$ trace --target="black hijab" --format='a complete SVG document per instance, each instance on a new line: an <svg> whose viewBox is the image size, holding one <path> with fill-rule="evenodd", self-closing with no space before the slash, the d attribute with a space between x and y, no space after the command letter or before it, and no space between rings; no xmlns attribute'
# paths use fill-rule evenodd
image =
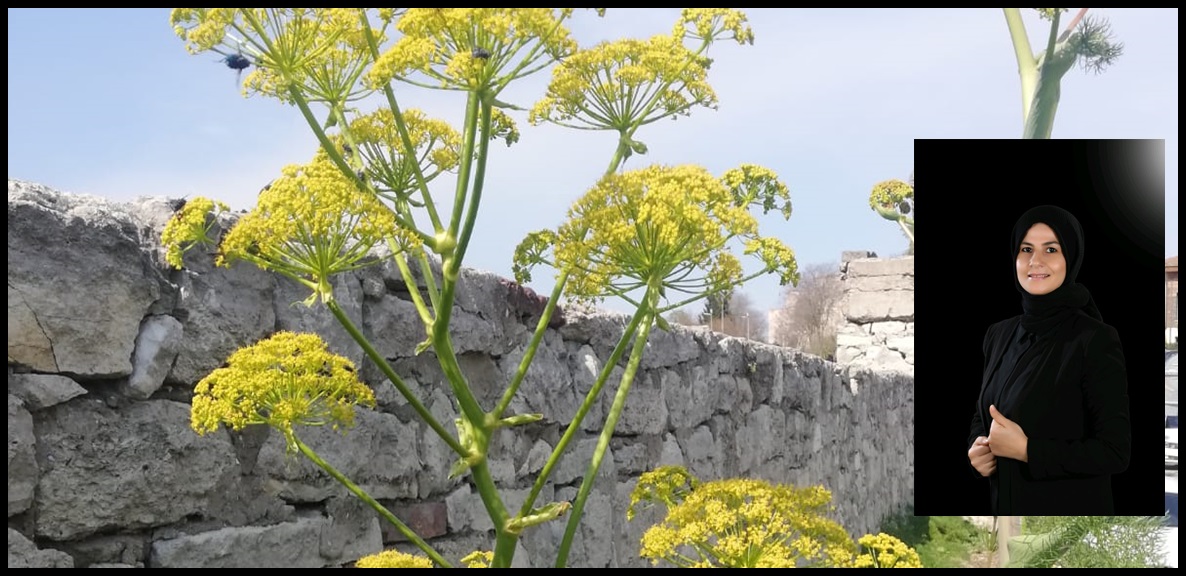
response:
<svg viewBox="0 0 1186 576"><path fill-rule="evenodd" d="M1026 291L1014 274L1014 285L1022 295L1023 314L1020 322L1024 328L1041 336L1046 335L1081 311L1091 317L1103 321L1088 289L1075 281L1084 260L1084 236L1079 221L1069 212L1056 206L1045 205L1033 208L1024 213L1013 228L1011 248L1014 261L1019 253L1021 243L1029 229L1036 223L1044 223L1052 229L1057 237L1067 264L1067 273L1063 282L1056 290L1044 295L1033 295Z"/></svg>

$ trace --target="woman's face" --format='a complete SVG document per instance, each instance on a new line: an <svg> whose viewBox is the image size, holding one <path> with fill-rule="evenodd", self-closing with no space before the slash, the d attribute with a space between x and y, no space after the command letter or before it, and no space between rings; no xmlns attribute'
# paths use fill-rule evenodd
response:
<svg viewBox="0 0 1186 576"><path fill-rule="evenodd" d="M1063 284L1066 274L1066 263L1062 248L1053 230L1045 223L1036 223L1028 231L1021 243L1016 259L1016 270L1019 283L1031 295L1042 295L1050 293Z"/></svg>

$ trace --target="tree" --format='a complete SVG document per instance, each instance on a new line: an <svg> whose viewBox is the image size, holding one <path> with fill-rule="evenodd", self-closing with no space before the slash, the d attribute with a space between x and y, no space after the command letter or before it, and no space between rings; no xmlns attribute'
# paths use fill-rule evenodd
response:
<svg viewBox="0 0 1186 576"><path fill-rule="evenodd" d="M834 356L836 349L836 336L840 319L839 305L843 296L843 286L838 273L838 266L833 263L814 265L807 267L799 286L784 293L783 304L777 313L778 320L773 336L775 345L791 347L825 358Z"/></svg>
<svg viewBox="0 0 1186 576"><path fill-rule="evenodd" d="M1060 96L1060 83L1063 76L1078 62L1087 70L1099 73L1121 55L1124 45L1112 41L1108 21L1096 18L1084 18L1088 10L1082 7L1060 36L1058 32L1060 15L1070 9L1036 9L1041 18L1050 22L1044 50L1034 56L1019 8L1003 8L1018 65L1022 91L1023 139L1049 139Z"/></svg>
<svg viewBox="0 0 1186 576"><path fill-rule="evenodd" d="M764 313L753 305L748 295L740 292L734 292L726 297L710 296L699 316L695 317L684 309L677 310L668 315L667 320L672 323L676 323L688 326L707 326L714 331L736 337L741 337L761 341L765 340L767 322Z"/></svg>
<svg viewBox="0 0 1186 576"><path fill-rule="evenodd" d="M706 297L704 308L699 317L701 324L708 325L712 325L714 319L719 320L730 313L730 309L729 305L733 294L723 293L715 293Z"/></svg>
<svg viewBox="0 0 1186 576"><path fill-rule="evenodd" d="M695 326L700 325L699 319L686 309L684 307L670 312L667 317L668 324L677 324L687 326Z"/></svg>

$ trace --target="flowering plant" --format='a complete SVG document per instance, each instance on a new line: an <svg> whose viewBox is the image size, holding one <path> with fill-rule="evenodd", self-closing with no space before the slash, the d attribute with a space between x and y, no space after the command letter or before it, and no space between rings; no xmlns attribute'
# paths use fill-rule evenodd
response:
<svg viewBox="0 0 1186 576"><path fill-rule="evenodd" d="M523 530L569 515L555 564L563 567L595 476L621 413L653 326L666 329L661 313L733 287L760 274L777 273L784 284L799 280L794 253L777 239L759 235L753 209L791 216L789 190L769 169L746 164L717 177L697 165L622 167L627 160L647 153L638 130L661 119L687 115L696 107L716 108L717 98L707 80L707 50L719 39L751 44L754 38L743 13L728 9L684 9L671 32L643 40L619 40L581 49L567 28L574 9L174 9L170 20L191 53L216 52L232 70L252 69L243 80L244 94L275 98L298 109L321 144L309 163L286 167L220 241L217 262L224 266L243 261L280 274L310 290L306 305L325 305L420 417L458 457L452 475L469 474L492 521L496 537L492 552L474 552L463 561L470 565L509 566ZM529 112L527 121L615 132L619 135L603 177L591 184L558 228L531 233L515 251L515 274L525 283L536 265L552 266L557 281L519 366L495 406L481 406L457 359L450 331L459 276L483 198L490 142L515 143L522 136L509 112L528 110L499 100L508 84L550 67L553 75L544 96ZM232 355L230 363L198 384L193 407L193 426L199 433L263 423L282 430L288 443L368 503L427 555L427 560L389 552L358 561L360 566L452 565L396 517L299 440L299 425L330 423L347 427L352 408L375 403L341 358L330 355L316 336L281 334ZM637 309L611 357L544 466L520 510L508 510L492 478L486 453L499 429L539 420L540 414L506 414L563 295L586 300L621 298ZM433 351L461 413L452 432L439 422L369 341L334 298L331 276L375 264L390 258L404 278L425 333L416 353ZM630 354L576 500L536 505L539 493L628 347ZM196 243L212 243L206 223L212 202L194 199L162 234L173 265L181 267L184 250ZM407 88L464 91L468 100L460 129L400 104ZM431 183L445 171L457 174L450 211L439 210ZM761 265L746 276L733 244ZM382 103L377 111L363 112L357 108L371 96Z"/></svg>

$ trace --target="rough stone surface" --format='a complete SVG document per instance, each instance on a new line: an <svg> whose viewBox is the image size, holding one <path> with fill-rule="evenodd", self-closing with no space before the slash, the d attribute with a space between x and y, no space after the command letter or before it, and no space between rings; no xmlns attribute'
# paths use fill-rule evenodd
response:
<svg viewBox="0 0 1186 576"><path fill-rule="evenodd" d="M319 516L305 516L294 521L268 526L255 526L214 530L153 542L149 566L164 568L190 567L207 568L261 568L274 567L297 568L320 568L328 563L320 555L322 533L329 521Z"/></svg>
<svg viewBox="0 0 1186 576"><path fill-rule="evenodd" d="M56 550L46 550L38 549L34 543L16 530L8 528L8 568L74 568L73 559L66 553Z"/></svg>
<svg viewBox="0 0 1186 576"><path fill-rule="evenodd" d="M14 395L21 399L26 408L33 411L40 410L69 400L87 393L86 389L70 378L64 376L52 374L14 374L10 373L8 389L10 394Z"/></svg>
<svg viewBox="0 0 1186 576"><path fill-rule="evenodd" d="M8 360L41 372L60 372L88 378L105 378L129 375L132 369L130 360L142 317L160 294L154 268L140 247L135 227L124 207L99 198L61 194L40 185L10 180L8 188Z"/></svg>
<svg viewBox="0 0 1186 576"><path fill-rule="evenodd" d="M842 277L845 293L843 306L845 322L838 331L836 360L839 364L856 369L866 369L913 374L914 356L913 342L914 310L914 256L892 259L855 259L842 264Z"/></svg>
<svg viewBox="0 0 1186 576"><path fill-rule="evenodd" d="M377 499L415 498L417 494L416 472L421 468L416 449L416 426L401 421L392 415L359 408L356 412L354 428L339 432L328 426L303 428L297 433L301 440L330 464ZM261 449L257 466L260 473L270 478L271 490L289 502L319 502L333 496L347 493L345 488L304 456L287 452L284 440L278 433L270 437Z"/></svg>
<svg viewBox="0 0 1186 576"><path fill-rule="evenodd" d="M189 406L164 399L133 403L116 412L98 399L81 398L35 413L40 474L36 499L38 536L59 540L73 539L111 528L138 528L167 524L204 511L221 477L237 465L230 442L224 434L199 437L188 427Z"/></svg>
<svg viewBox="0 0 1186 576"><path fill-rule="evenodd" d="M176 315L182 319L183 336L178 355L168 378L170 382L191 386L224 363L229 355L242 346L251 344L273 333L277 327L273 305L273 295L276 278L249 264L241 262L234 264L229 268L216 268L204 259L194 258L187 260L187 269L173 272L172 276L179 287L180 295Z"/></svg>
<svg viewBox="0 0 1186 576"><path fill-rule="evenodd" d="M124 394L137 399L147 399L161 387L178 353L183 334L182 324L171 316L155 315L146 318L142 324L136 340L132 374L121 387Z"/></svg>
<svg viewBox="0 0 1186 576"><path fill-rule="evenodd" d="M453 562L476 549L492 549L491 524L469 474L446 478L457 456L424 422L322 306L289 305L306 295L289 281L242 263L228 269L212 267L207 254L187 253L185 270L163 273L159 232L180 204L176 200L142 199L123 205L10 181L9 526L69 556L16 539L22 558L50 554L37 565L69 560L74 566L301 567L347 566L384 545L407 551L411 545L307 458L287 452L281 433L259 426L198 437L189 427L189 388L238 349L280 329L317 331L335 351L361 363L358 374L377 391L378 408L357 410L357 426L344 434L327 426L298 428L297 435L324 459L402 517ZM913 260L879 264L866 253L846 258L842 268L850 310L837 357L840 363L703 330L654 331L593 487L568 565L621 568L648 565L638 557L638 539L660 517L658 508L643 510L633 522L624 520L630 493L639 475L660 465L685 465L704 479L744 475L798 485L823 484L833 492L834 517L855 536L877 531L882 518L913 501L913 321L912 317ZM629 317L566 303L546 334L506 414L543 413L544 420L499 430L491 439L487 463L507 508L515 513L606 365ZM529 289L485 272L462 270L452 326L459 363L482 409L490 410L513 379L546 300ZM390 263L333 278L337 300L437 421L453 435L458 409L434 352L413 353L426 335L403 280ZM88 261L52 252L48 256L122 288L111 317L79 315L90 303L50 299L12 303L13 284L58 287L57 268L31 246L69 244ZM534 505L573 499L580 485L627 362L608 366L609 377ZM515 567L551 566L566 522L561 520L527 530L516 551ZM86 326L43 330L37 322L49 317ZM176 332L181 329L175 359L166 342ZM33 224L10 224L27 215Z"/></svg>
<svg viewBox="0 0 1186 576"><path fill-rule="evenodd" d="M35 440L32 418L19 399L13 395L8 394L8 517L24 512L32 503L37 482L38 470L35 455Z"/></svg>

